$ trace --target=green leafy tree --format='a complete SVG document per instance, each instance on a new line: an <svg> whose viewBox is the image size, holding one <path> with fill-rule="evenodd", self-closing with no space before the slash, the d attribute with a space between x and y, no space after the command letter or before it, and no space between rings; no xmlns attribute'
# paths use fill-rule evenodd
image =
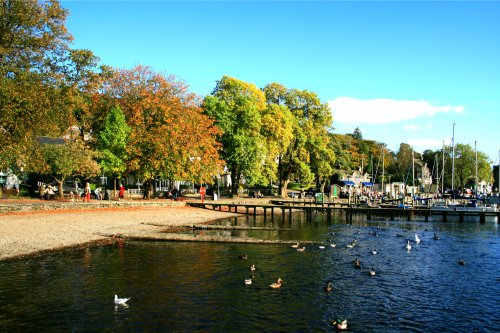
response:
<svg viewBox="0 0 500 333"><path fill-rule="evenodd" d="M261 129L262 113L266 107L264 93L254 85L228 76L223 76L217 83L211 95L207 96L204 101L204 107L206 114L215 119L215 124L223 131L218 140L223 144L222 156L226 163L231 175L231 195L235 195L243 175L250 184L255 183L261 180L266 151L265 143L261 135Z"/></svg>
<svg viewBox="0 0 500 333"><path fill-rule="evenodd" d="M114 191L116 191L116 179L121 177L127 169L127 156L126 151L129 135L131 131L130 127L127 125L124 113L119 107L112 108L105 121L102 131L99 133L97 146L100 152L100 162L99 162L102 172L113 176L114 180Z"/></svg>
<svg viewBox="0 0 500 333"><path fill-rule="evenodd" d="M286 196L287 185L292 180L298 180L304 183L308 183L316 179L318 183L324 183L332 171L331 166L334 162L335 156L328 143L328 131L332 122L330 110L327 104L321 102L316 94L306 90L288 89L276 83L272 83L263 88L268 105L285 105L295 118L292 139L286 149L278 158L279 189L282 196Z"/></svg>
<svg viewBox="0 0 500 333"><path fill-rule="evenodd" d="M66 140L63 144L55 143L41 145L41 153L43 157L43 162L34 167L39 173L48 175L53 177L58 184L59 196L63 197L63 190L62 186L65 180L69 177L81 176L85 178L93 177L98 175L100 171L99 165L95 160L97 153L86 148L84 144L79 140Z"/></svg>
<svg viewBox="0 0 500 333"><path fill-rule="evenodd" d="M457 144L455 148L455 180L456 188L461 189L468 187L473 187L475 183L476 155L474 148L467 144ZM478 180L484 179L488 179L491 171L489 162L486 154L481 152L477 152Z"/></svg>

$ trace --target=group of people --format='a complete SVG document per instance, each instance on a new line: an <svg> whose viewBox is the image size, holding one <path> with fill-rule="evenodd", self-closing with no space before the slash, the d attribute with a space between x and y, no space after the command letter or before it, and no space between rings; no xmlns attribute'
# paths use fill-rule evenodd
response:
<svg viewBox="0 0 500 333"><path fill-rule="evenodd" d="M95 188L92 192L91 187L89 182L86 182L81 197L83 198L83 202L90 202L91 196L98 200L107 199L103 197L103 190L99 187ZM41 199L48 200L53 199L56 195L57 189L51 185L40 182L38 184L39 191L39 195ZM75 188L75 191L70 191L69 196L70 201L73 202L79 198L80 196L77 188ZM122 183L119 187L118 198L119 200L125 198L125 193L126 189ZM177 190L174 189L171 196L176 197L177 195Z"/></svg>
<svg viewBox="0 0 500 333"><path fill-rule="evenodd" d="M53 186L49 184L39 185L39 195L41 199L49 200L54 198L55 196L55 192Z"/></svg>
<svg viewBox="0 0 500 333"><path fill-rule="evenodd" d="M165 194L166 199L176 200L178 195L178 191L177 188L172 189L174 190L167 190Z"/></svg>

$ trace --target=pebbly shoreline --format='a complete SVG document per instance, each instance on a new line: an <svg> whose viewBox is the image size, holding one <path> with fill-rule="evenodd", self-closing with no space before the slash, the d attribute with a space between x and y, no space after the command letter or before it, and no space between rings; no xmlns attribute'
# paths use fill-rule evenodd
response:
<svg viewBox="0 0 500 333"><path fill-rule="evenodd" d="M116 240L112 237L107 237L102 235L118 235L123 234L146 235L157 234L167 227L182 226L195 224L208 223L214 220L239 215L233 213L188 207L183 203L173 205L169 204L125 204L104 207L99 203L78 207L64 203L53 203L53 207L46 203L41 210L38 202L31 203L21 203L23 208L0 213L0 260L17 259L42 253L64 249L110 243ZM2 203L9 205L17 205L20 203Z"/></svg>

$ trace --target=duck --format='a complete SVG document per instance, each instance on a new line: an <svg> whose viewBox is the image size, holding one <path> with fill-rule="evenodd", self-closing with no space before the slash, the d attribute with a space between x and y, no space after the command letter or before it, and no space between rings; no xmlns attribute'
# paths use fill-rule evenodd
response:
<svg viewBox="0 0 500 333"><path fill-rule="evenodd" d="M376 274L376 273L372 267L369 272L370 277L371 276L375 276Z"/></svg>
<svg viewBox="0 0 500 333"><path fill-rule="evenodd" d="M131 298L119 298L115 293L114 302L117 305L126 305L127 301Z"/></svg>
<svg viewBox="0 0 500 333"><path fill-rule="evenodd" d="M295 249L299 248L299 243L298 242L295 244L291 245L291 248L295 248Z"/></svg>
<svg viewBox="0 0 500 333"><path fill-rule="evenodd" d="M256 269L255 264L252 264L249 268L250 271L255 271Z"/></svg>
<svg viewBox="0 0 500 333"><path fill-rule="evenodd" d="M376 255L377 253L378 252L374 249L371 251L372 255Z"/></svg>
<svg viewBox="0 0 500 333"><path fill-rule="evenodd" d="M411 249L410 241L408 240L407 239L407 244L405 245L405 249L408 251L412 250Z"/></svg>
<svg viewBox="0 0 500 333"><path fill-rule="evenodd" d="M304 247L300 248L295 249L299 252L304 252L306 248Z"/></svg>
<svg viewBox="0 0 500 333"><path fill-rule="evenodd" d="M250 276L250 277L244 280L244 284L247 285L251 285L252 283L252 276Z"/></svg>
<svg viewBox="0 0 500 333"><path fill-rule="evenodd" d="M340 330L346 330L348 326L347 324L347 320L345 319L342 321L338 320L333 322L333 323L339 331Z"/></svg>
<svg viewBox="0 0 500 333"><path fill-rule="evenodd" d="M418 244L421 242L421 241L417 234L415 234L415 243Z"/></svg>
<svg viewBox="0 0 500 333"><path fill-rule="evenodd" d="M336 244L335 243L331 243L330 246L330 247L335 248L336 246Z"/></svg>
<svg viewBox="0 0 500 333"><path fill-rule="evenodd" d="M324 289L326 292L331 292L333 288L333 285L331 281L328 281L326 287L325 285Z"/></svg>
<svg viewBox="0 0 500 333"><path fill-rule="evenodd" d="M465 265L465 260L463 259L459 259L458 264L463 265Z"/></svg>
<svg viewBox="0 0 500 333"><path fill-rule="evenodd" d="M354 260L354 264L355 268L361 269L359 268L361 268L361 264L359 260L357 258Z"/></svg>
<svg viewBox="0 0 500 333"><path fill-rule="evenodd" d="M322 250L326 248L325 247L324 245L320 245L319 248L320 249Z"/></svg>
<svg viewBox="0 0 500 333"><path fill-rule="evenodd" d="M245 255L241 255L237 258L241 259L246 260L248 259L248 255L246 254Z"/></svg>
<svg viewBox="0 0 500 333"><path fill-rule="evenodd" d="M277 289L281 287L282 286L282 282L281 278L278 278L277 281L269 285L269 287L274 288L272 289Z"/></svg>
<svg viewBox="0 0 500 333"><path fill-rule="evenodd" d="M437 236L435 232L434 235L433 239L436 240L440 240L440 237Z"/></svg>

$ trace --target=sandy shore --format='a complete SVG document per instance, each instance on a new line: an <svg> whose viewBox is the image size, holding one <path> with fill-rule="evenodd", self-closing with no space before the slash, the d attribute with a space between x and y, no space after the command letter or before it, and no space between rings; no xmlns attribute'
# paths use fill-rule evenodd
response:
<svg viewBox="0 0 500 333"><path fill-rule="evenodd" d="M0 260L23 257L42 252L78 246L90 243L109 242L109 238L102 234L148 234L160 232L163 227L189 225L196 223L206 223L221 218L235 216L231 213L182 206L180 207L144 207L122 208L107 208L79 210L52 210L29 212L0 214Z"/></svg>

